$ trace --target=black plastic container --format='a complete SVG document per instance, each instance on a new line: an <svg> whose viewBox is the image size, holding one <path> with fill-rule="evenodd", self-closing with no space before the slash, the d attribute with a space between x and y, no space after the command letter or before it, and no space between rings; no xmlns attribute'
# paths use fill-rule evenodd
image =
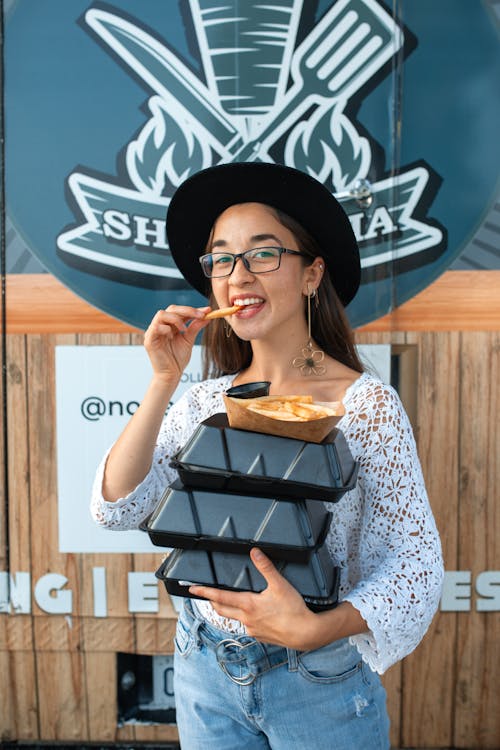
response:
<svg viewBox="0 0 500 750"><path fill-rule="evenodd" d="M257 546L272 558L298 562L307 562L313 551L323 543L331 523L331 514L320 503L313 501L290 502L257 496L243 496L185 487L178 480L166 490L154 512L141 526L142 530L147 531L153 544L164 547L176 547L184 549L199 549L248 554L251 548Z"/></svg>
<svg viewBox="0 0 500 750"><path fill-rule="evenodd" d="M358 467L352 456L342 431L336 429L320 444L231 428L224 413L214 415L200 424L188 442L171 461L171 465L177 469L184 485L241 494L253 494L293 501L299 499L319 500L337 502L345 492L353 489L356 483Z"/></svg>
<svg viewBox="0 0 500 750"><path fill-rule="evenodd" d="M189 591L189 586L195 583L228 590L261 592L268 584L252 563L248 556L217 552L210 552L199 550L175 550L162 564L155 574L162 581L170 594L193 598ZM334 567L324 544L320 549L313 553L308 564L285 562L274 563L283 576L300 592L309 608L314 611L321 611L334 608L338 604L339 567Z"/></svg>

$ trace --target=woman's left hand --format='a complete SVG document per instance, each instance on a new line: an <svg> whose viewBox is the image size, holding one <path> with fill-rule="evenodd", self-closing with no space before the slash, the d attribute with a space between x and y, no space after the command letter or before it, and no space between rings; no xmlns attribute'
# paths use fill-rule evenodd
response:
<svg viewBox="0 0 500 750"><path fill-rule="evenodd" d="M265 579L268 585L261 593L245 592L235 592L198 585L189 587L191 593L209 600L217 613L221 616L239 620L245 626L247 634L262 642L275 644L299 650L308 650L312 639L317 616L307 607L301 595L278 571L272 562L261 550L254 548L250 554L252 562Z"/></svg>

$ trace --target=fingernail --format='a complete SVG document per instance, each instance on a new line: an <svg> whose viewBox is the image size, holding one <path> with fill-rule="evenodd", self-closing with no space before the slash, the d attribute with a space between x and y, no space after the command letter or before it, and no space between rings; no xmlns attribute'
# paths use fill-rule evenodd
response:
<svg viewBox="0 0 500 750"><path fill-rule="evenodd" d="M252 554L255 560L262 560L264 559L264 555L260 549L256 548L252 550Z"/></svg>

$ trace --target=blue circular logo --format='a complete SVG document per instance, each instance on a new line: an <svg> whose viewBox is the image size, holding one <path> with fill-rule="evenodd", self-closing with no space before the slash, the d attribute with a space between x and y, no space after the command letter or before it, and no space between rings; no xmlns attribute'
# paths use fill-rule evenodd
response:
<svg viewBox="0 0 500 750"><path fill-rule="evenodd" d="M196 171L221 162L257 160L282 162L318 177L344 205L360 245L363 287L348 311L353 326L364 324L386 313L428 285L449 266L476 228L494 195L498 174L495 158L500 120L497 86L500 60L498 38L487 7L464 0L425 0L405 6L404 24L378 0L340 0L315 4L297 0L277 0L270 5L247 0L243 19L237 1L192 0L189 5L140 0L122 0L114 5L68 0L62 5L19 2L11 7L6 26L6 194L9 220L44 266L75 292L99 308L135 326L145 328L156 310L174 302L200 305L204 300L186 284L171 260L165 234L165 214L170 198L180 183Z"/></svg>

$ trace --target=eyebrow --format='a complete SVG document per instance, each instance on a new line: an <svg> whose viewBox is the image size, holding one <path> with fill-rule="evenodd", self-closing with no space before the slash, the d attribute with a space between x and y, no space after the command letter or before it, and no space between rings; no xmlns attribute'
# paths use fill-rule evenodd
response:
<svg viewBox="0 0 500 750"><path fill-rule="evenodd" d="M281 246L281 240L273 234L261 234L253 235L250 239L251 247L255 243L270 240L274 240L277 244L277 245ZM221 239L213 242L211 246L212 248L221 247L225 247L229 244L225 240Z"/></svg>

